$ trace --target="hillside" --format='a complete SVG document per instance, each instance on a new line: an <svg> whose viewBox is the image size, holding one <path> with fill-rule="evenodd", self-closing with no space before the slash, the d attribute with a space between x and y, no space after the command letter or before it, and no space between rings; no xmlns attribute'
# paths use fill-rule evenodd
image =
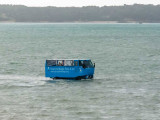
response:
<svg viewBox="0 0 160 120"><path fill-rule="evenodd" d="M77 7L30 7L19 5L0 5L0 22L10 21L17 22L89 22L98 21L107 22L111 21L116 22L143 22L156 23L160 23L160 5L148 5L134 4L134 5L114 6L107 6L99 7L95 6Z"/></svg>

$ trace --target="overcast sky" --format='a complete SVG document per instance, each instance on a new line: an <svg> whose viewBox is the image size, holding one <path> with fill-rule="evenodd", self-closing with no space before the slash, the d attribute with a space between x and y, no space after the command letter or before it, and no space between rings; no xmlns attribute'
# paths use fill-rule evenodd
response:
<svg viewBox="0 0 160 120"><path fill-rule="evenodd" d="M31 0L33 1L29 0L0 0L0 4L11 4L31 6L51 6L64 7L69 6L67 7L74 6L78 7L85 6L104 6L117 5L121 5L128 4L129 5L137 3L138 4L153 4L155 5L160 4L160 0Z"/></svg>

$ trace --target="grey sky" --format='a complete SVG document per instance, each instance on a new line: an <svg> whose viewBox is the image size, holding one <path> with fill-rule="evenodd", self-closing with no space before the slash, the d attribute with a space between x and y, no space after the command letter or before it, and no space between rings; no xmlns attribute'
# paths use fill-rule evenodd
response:
<svg viewBox="0 0 160 120"><path fill-rule="evenodd" d="M16 4L30 6L56 6L58 7L73 6L79 7L84 6L103 6L118 5L129 4L129 5L137 3L138 4L153 4L155 5L160 4L160 0L31 0L33 1L29 0L0 0L0 4Z"/></svg>

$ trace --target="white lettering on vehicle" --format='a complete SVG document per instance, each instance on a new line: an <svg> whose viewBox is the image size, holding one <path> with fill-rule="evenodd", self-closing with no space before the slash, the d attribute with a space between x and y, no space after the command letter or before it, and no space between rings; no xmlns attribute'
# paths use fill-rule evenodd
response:
<svg viewBox="0 0 160 120"><path fill-rule="evenodd" d="M67 68L69 67L61 68L49 68L48 66L48 70L55 71L74 71L76 69L74 68L70 68L72 67Z"/></svg>

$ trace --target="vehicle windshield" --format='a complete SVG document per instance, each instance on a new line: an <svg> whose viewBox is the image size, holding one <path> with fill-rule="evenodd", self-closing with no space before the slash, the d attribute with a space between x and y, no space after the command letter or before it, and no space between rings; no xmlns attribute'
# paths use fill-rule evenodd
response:
<svg viewBox="0 0 160 120"><path fill-rule="evenodd" d="M79 66L83 66L83 68L93 68L94 66L91 61L92 60L80 60L79 62Z"/></svg>

